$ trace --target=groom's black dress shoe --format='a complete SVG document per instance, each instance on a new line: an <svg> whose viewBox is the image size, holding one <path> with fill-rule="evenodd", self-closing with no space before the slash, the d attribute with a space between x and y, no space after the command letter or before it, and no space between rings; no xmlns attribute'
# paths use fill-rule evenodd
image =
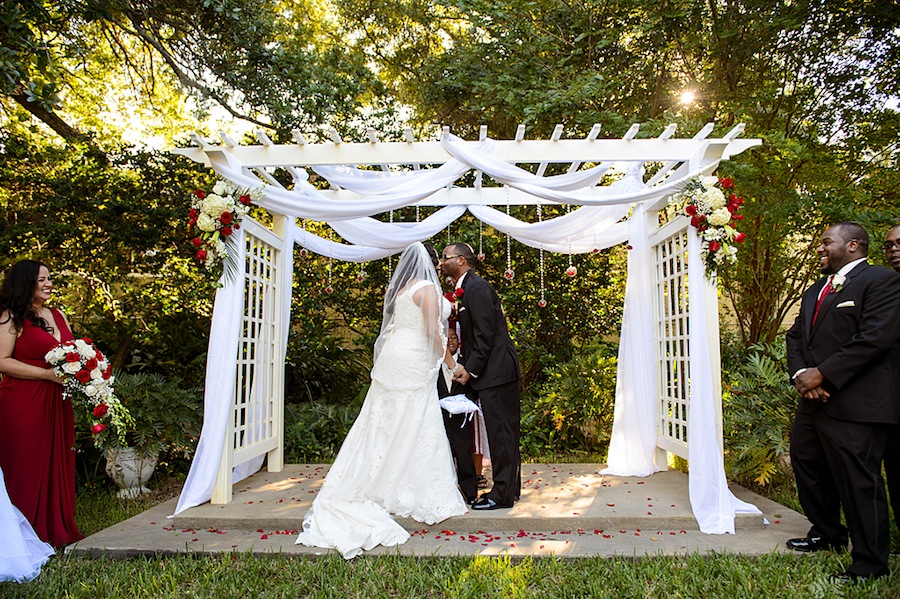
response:
<svg viewBox="0 0 900 599"><path fill-rule="evenodd" d="M849 543L845 542L827 540L822 537L808 537L791 539L786 542L786 546L791 549L800 552L815 552L825 550L842 549L846 549Z"/></svg>
<svg viewBox="0 0 900 599"><path fill-rule="evenodd" d="M481 497L478 501L471 505L474 510L485 510L504 509L508 509L512 507L511 505L502 505L498 503L494 500L487 497Z"/></svg>

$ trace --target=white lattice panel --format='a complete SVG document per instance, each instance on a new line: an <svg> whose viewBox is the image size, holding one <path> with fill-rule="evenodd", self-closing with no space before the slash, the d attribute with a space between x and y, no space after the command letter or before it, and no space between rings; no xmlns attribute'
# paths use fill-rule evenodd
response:
<svg viewBox="0 0 900 599"><path fill-rule="evenodd" d="M687 459L689 395L689 341L687 231L685 226L671 228L654 246L657 272L657 355L659 367L659 382L658 443L660 447Z"/></svg>
<svg viewBox="0 0 900 599"><path fill-rule="evenodd" d="M276 384L280 378L275 369L279 340L277 325L280 321L277 288L281 241L269 231L250 219L245 219L246 258L245 263L244 312L238 349L235 391L232 406L233 414L229 432L235 465L263 454L275 448L280 426L276 420L280 411L275 403L280 394Z"/></svg>

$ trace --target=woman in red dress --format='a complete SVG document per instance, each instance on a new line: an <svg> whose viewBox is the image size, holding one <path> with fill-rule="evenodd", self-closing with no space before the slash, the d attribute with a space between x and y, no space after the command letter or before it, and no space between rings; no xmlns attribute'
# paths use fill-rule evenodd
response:
<svg viewBox="0 0 900 599"><path fill-rule="evenodd" d="M74 413L71 401L63 399L62 381L43 357L61 342L74 339L62 312L45 306L51 295L52 283L48 268L38 261L23 260L10 267L0 288L0 372L3 376L0 386L0 467L3 471L10 499L29 521L41 539L57 547L67 545L82 538L74 519L75 493Z"/></svg>

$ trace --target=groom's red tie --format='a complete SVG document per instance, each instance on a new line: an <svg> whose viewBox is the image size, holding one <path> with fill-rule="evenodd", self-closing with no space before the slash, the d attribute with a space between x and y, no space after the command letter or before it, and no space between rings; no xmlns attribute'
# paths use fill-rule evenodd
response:
<svg viewBox="0 0 900 599"><path fill-rule="evenodd" d="M816 303L812 321L813 326L815 324L819 310L824 299L831 291L833 289L832 284L832 280L835 275L831 275L819 295Z"/></svg>

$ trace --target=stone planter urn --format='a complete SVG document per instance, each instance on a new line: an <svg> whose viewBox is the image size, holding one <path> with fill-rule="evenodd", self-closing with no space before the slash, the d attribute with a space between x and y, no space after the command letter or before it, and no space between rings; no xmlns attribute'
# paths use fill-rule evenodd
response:
<svg viewBox="0 0 900 599"><path fill-rule="evenodd" d="M120 498L135 498L144 493L151 492L145 485L152 475L157 464L158 452L152 451L143 454L134 448L125 447L123 448L110 448L106 450L107 463L106 472L115 483L119 486L120 490L116 496Z"/></svg>

